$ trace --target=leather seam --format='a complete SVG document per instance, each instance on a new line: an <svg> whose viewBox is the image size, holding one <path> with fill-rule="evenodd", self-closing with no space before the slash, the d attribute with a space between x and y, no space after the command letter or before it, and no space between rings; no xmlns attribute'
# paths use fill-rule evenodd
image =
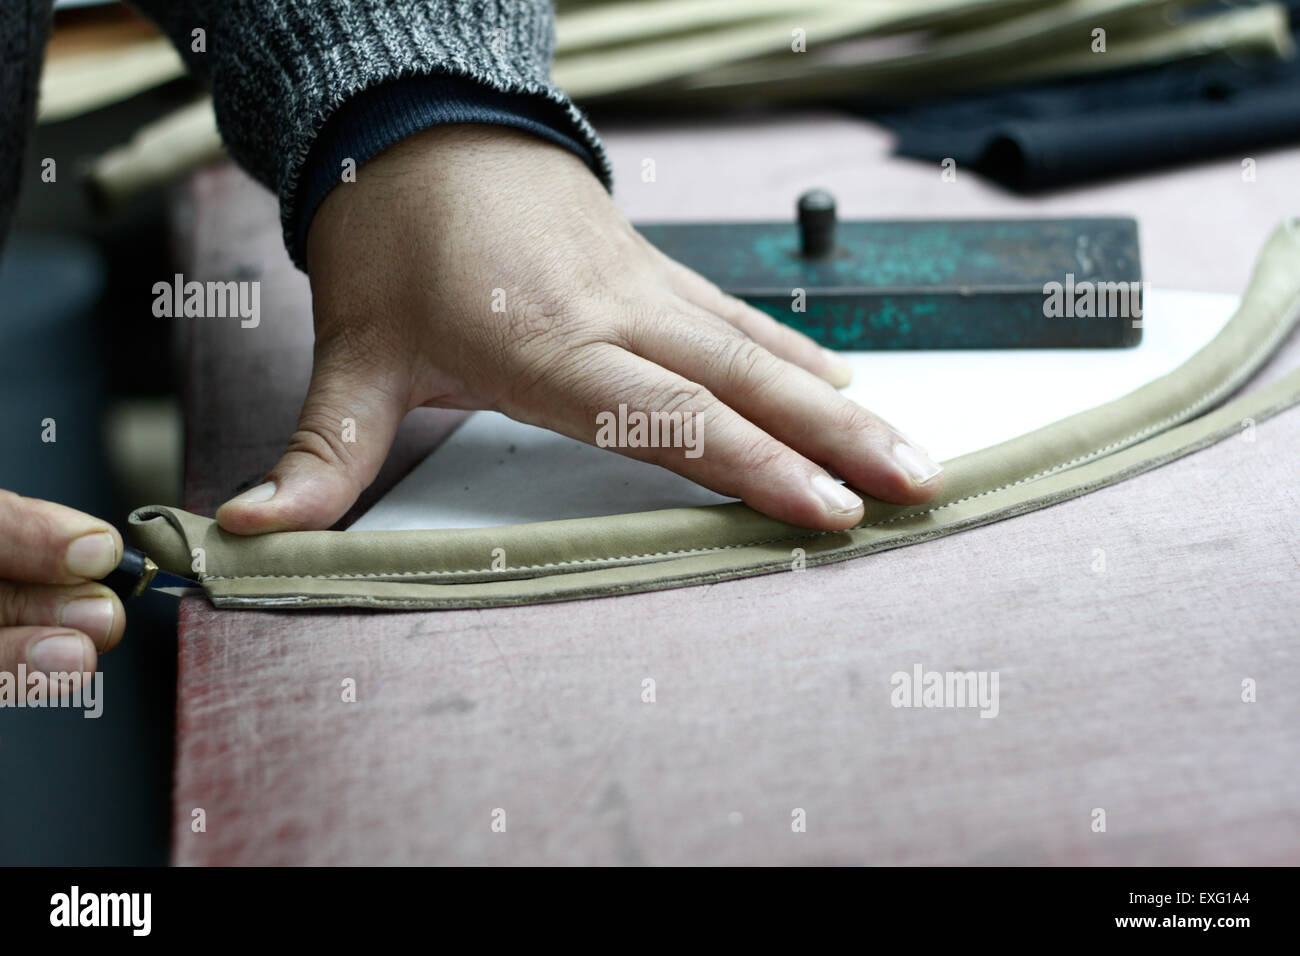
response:
<svg viewBox="0 0 1300 956"><path fill-rule="evenodd" d="M1217 385L1185 408L1124 438L1020 479L919 512L912 512L858 525L849 530L865 530L929 515L1048 477L1127 447L1144 438L1187 420L1192 414L1238 387L1243 379L1254 372L1261 357L1270 354L1295 323L1300 311L1300 296L1296 296L1283 314L1283 318L1250 356ZM299 574L203 575L201 581L232 581L258 579L356 580L396 577L447 577L481 575L496 576L511 572L526 572L586 565L639 561L650 563L656 559L715 553L744 548L796 541L809 541L845 531L822 531L702 548L582 559L503 568L495 571L489 568L476 569L355 572L340 574Z"/></svg>

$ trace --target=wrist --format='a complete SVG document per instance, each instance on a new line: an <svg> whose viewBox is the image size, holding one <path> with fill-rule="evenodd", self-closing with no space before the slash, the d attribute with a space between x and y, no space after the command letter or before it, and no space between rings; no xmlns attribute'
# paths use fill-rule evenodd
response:
<svg viewBox="0 0 1300 956"><path fill-rule="evenodd" d="M462 76L433 75L401 78L358 93L337 110L317 135L291 202L290 228L293 258L302 261L312 221L322 203L337 187L352 184L362 175L360 167L401 142L424 131L448 126L485 125L518 130L569 151L599 175L597 159L584 143L566 108L543 96L503 92Z"/></svg>

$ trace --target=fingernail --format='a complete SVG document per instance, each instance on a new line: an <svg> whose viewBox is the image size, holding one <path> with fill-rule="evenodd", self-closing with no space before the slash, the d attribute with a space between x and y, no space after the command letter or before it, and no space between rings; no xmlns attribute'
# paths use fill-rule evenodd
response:
<svg viewBox="0 0 1300 956"><path fill-rule="evenodd" d="M896 460L913 481L917 484L924 484L943 471L942 466L932 460L929 456L919 449L911 445L903 443L897 443L892 450Z"/></svg>
<svg viewBox="0 0 1300 956"><path fill-rule="evenodd" d="M824 347L822 351L827 363L826 370L823 377L835 387L842 388L849 384L853 375L851 366L846 362L835 352Z"/></svg>
<svg viewBox="0 0 1300 956"><path fill-rule="evenodd" d="M845 487L826 475L820 473L812 478L811 485L814 492L821 500L830 512L837 515L845 515L854 513L862 507L862 499Z"/></svg>
<svg viewBox="0 0 1300 956"><path fill-rule="evenodd" d="M28 663L33 670L44 674L59 673L81 673L84 669L84 639L79 635L60 635L46 638L35 645L28 654Z"/></svg>
<svg viewBox="0 0 1300 956"><path fill-rule="evenodd" d="M115 543L111 535L103 531L80 536L70 544L65 554L65 566L71 574L90 579L99 579L113 571L117 560Z"/></svg>
<svg viewBox="0 0 1300 956"><path fill-rule="evenodd" d="M257 503L269 500L274 496L277 490L276 482L268 481L249 489L227 503Z"/></svg>
<svg viewBox="0 0 1300 956"><path fill-rule="evenodd" d="M64 626L72 627L88 635L106 637L111 633L114 621L115 611L113 602L106 598L82 598L70 601L63 608L59 618L59 623Z"/></svg>

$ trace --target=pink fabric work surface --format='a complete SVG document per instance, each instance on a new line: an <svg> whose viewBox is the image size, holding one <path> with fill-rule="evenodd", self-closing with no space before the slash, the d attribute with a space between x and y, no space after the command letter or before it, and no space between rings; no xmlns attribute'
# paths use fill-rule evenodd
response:
<svg viewBox="0 0 1300 956"><path fill-rule="evenodd" d="M411 614L218 612L194 598L182 606L174 856L177 864L358 863L1050 863L1187 864L1300 863L1300 694L1295 640L1300 609L1300 411L1291 411L1241 436L1124 484L1018 519L837 566L666 592L546 606ZM1163 287L1239 292L1256 251L1295 195L1300 149L1258 156L1258 182L1242 183L1239 158L1029 201L1006 195L965 174L944 185L936 168L888 158L888 136L858 120L806 113L796 117L606 130L623 206L633 218L784 218L800 190L822 184L837 193L843 217L1135 214L1140 220L1146 278ZM261 275L263 324L256 331L199 319L190 329L186 507L205 514L272 464L293 426L309 370L310 310L305 281L283 256L272 199L226 166L192 179L182 217L187 273L197 278ZM998 671L1000 713L892 708L890 676L918 664L935 671ZM457 414L431 411L410 416L378 490L388 487L457 422ZM1267 374L1300 364L1300 341ZM657 183L639 181L644 157L656 159ZM1244 679L1257 681L1257 703L1242 702ZM206 810L207 832L191 832L194 809ZM791 832L794 810L806 812L806 832ZM345 679L356 681L356 703L341 700ZM1106 832L1093 832L1094 809L1106 810ZM644 680L655 681L655 702L642 702Z"/></svg>

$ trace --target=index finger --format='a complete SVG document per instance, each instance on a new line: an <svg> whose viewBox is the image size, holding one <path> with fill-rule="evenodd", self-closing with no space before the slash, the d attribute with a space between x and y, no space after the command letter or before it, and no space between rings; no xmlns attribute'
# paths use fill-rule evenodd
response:
<svg viewBox="0 0 1300 956"><path fill-rule="evenodd" d="M65 506L0 490L0 579L42 584L71 584L104 577L116 567L122 556L123 544L117 529L106 522Z"/></svg>
<svg viewBox="0 0 1300 956"><path fill-rule="evenodd" d="M821 468L727 407L704 387L646 359L606 342L569 353L564 369L550 377L542 415L510 403L502 409L517 420L549 428L594 445L667 468L723 495L740 498L754 509L786 523L830 532L852 527L863 518L863 501ZM618 414L629 414L643 421L659 422L661 441L630 432L626 439L603 441L600 434Z"/></svg>

